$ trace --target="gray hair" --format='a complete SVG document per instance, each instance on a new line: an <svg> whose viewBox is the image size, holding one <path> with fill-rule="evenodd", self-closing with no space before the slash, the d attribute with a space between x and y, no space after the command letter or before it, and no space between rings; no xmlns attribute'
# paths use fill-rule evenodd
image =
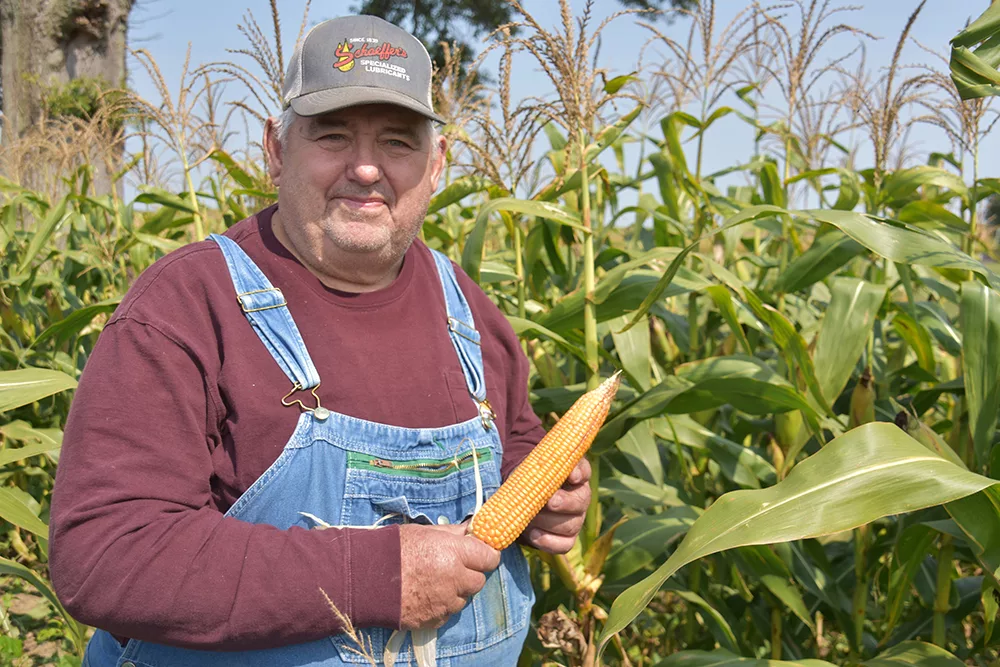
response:
<svg viewBox="0 0 1000 667"><path fill-rule="evenodd" d="M284 150L287 145L287 141L291 127L298 115L291 106L287 106L275 120L274 125L274 129L277 134L281 149ZM429 118L426 121L430 138L433 145L438 145L438 139L440 135L437 123Z"/></svg>
<svg viewBox="0 0 1000 667"><path fill-rule="evenodd" d="M287 141L290 129L297 115L291 106L287 106L282 112L274 124L274 128L277 135L282 151L287 145Z"/></svg>

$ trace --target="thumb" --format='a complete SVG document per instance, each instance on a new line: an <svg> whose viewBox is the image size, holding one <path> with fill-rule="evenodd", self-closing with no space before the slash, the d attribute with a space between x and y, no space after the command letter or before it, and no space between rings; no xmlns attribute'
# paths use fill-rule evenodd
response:
<svg viewBox="0 0 1000 667"><path fill-rule="evenodd" d="M464 537L462 541L463 549L463 560L466 566L484 573L494 570L499 566L502 553L474 536L468 535L463 531Z"/></svg>

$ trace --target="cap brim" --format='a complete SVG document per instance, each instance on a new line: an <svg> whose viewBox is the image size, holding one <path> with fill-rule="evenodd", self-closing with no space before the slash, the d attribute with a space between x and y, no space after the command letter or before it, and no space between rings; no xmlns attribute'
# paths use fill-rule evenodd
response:
<svg viewBox="0 0 1000 667"><path fill-rule="evenodd" d="M358 105L384 103L404 107L442 124L446 121L420 102L408 96L393 90L373 87L351 86L345 86L332 89L326 89L303 95L291 100L290 105L297 115L304 116L314 116Z"/></svg>

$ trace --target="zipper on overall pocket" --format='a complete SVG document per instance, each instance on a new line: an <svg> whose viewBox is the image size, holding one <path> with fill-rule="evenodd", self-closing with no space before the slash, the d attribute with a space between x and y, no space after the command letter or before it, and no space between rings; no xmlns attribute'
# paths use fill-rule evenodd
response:
<svg viewBox="0 0 1000 667"><path fill-rule="evenodd" d="M349 468L392 474L432 478L446 476L454 471L470 468L473 464L473 454L469 452L459 457L454 457L450 459L416 459L400 461L375 457L369 454L354 452L349 452L347 464ZM480 465L487 461L492 461L492 450L488 448L476 449L476 453Z"/></svg>

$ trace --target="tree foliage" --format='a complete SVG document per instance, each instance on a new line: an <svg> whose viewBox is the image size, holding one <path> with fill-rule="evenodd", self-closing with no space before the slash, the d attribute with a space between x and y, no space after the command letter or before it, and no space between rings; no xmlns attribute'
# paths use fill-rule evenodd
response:
<svg viewBox="0 0 1000 667"><path fill-rule="evenodd" d="M351 7L353 12L377 16L407 29L426 45L436 66L442 67L445 57L441 43L454 43L461 48L463 64L471 62L475 50L471 40L485 36L497 27L513 20L514 16L512 8L505 0L413 0L409 2L399 2L395 0L363 0L359 5ZM697 4L697 0L618 0L621 5L628 8L666 11L670 9L693 9Z"/></svg>

